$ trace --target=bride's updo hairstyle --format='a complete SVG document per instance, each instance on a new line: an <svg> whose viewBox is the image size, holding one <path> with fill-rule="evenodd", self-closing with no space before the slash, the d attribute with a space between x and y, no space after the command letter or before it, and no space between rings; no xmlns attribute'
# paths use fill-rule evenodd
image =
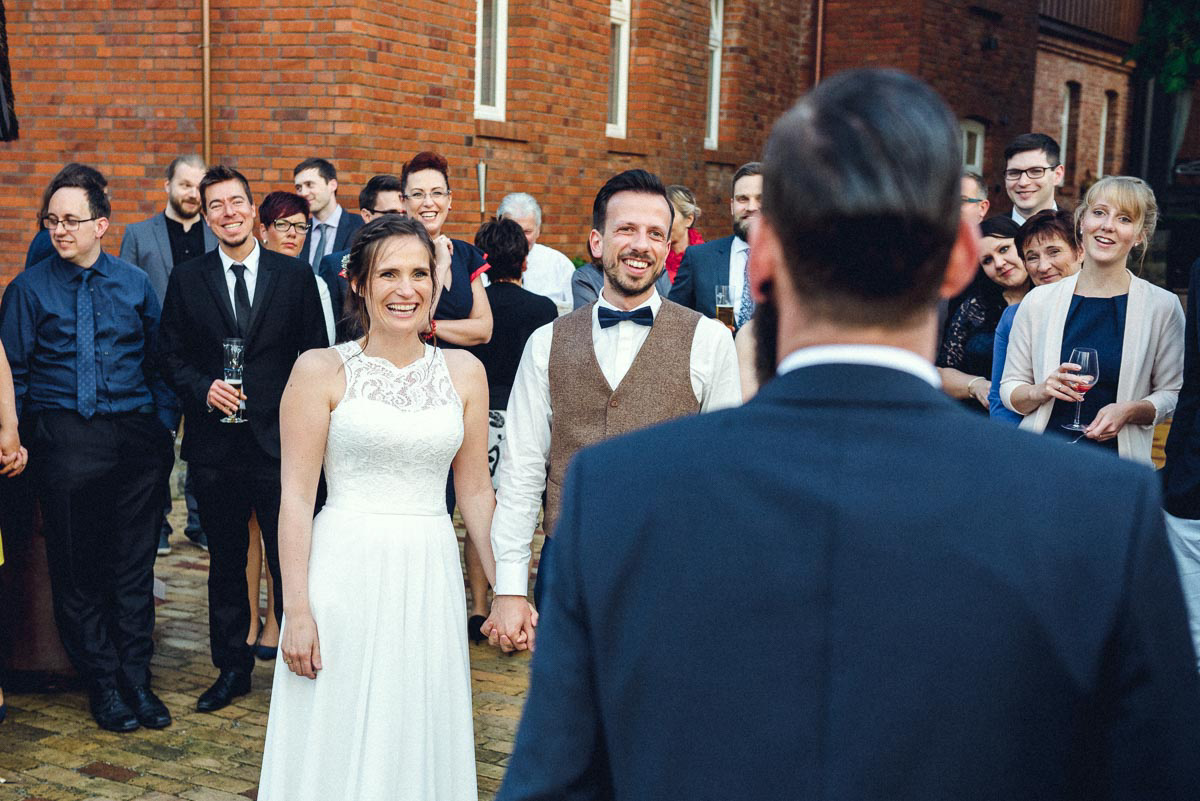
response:
<svg viewBox="0 0 1200 801"><path fill-rule="evenodd" d="M428 254L430 272L433 282L433 290L429 298L431 305L438 292L434 245L422 223L414 219L394 214L384 214L363 225L352 236L344 273L351 290L346 295L344 314L358 320L365 336L369 338L370 322L368 309L370 286L370 277L388 240L400 237L413 237L419 239Z"/></svg>

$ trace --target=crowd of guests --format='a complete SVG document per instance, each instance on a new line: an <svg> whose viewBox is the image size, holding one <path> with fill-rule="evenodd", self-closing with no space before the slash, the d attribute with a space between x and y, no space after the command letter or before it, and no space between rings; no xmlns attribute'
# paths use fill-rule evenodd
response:
<svg viewBox="0 0 1200 801"><path fill-rule="evenodd" d="M218 676L196 705L215 712L250 691L254 660L284 657L276 674L314 678L323 666L307 594L311 515L326 504L321 456L339 434L329 424L313 439L313 408L325 424L353 376L331 377L359 355L465 351L481 363L487 389L477 402L467 354L440 357L461 401L464 432L444 483L444 511L461 510L469 532L464 551L470 604L463 636L511 650L533 648L544 582L534 585L535 606L527 603L534 531L545 530L539 576L554 559L553 533L570 458L586 445L660 421L739 405L775 375L775 307L759 299L751 278L751 232L763 208L763 165L754 161L737 168L730 186L731 235L707 242L694 227L702 212L692 191L636 169L616 175L597 193L583 266L538 242L544 221L538 201L526 192L507 195L469 243L443 234L453 204L449 165L441 154L416 153L397 175L374 175L359 192L357 215L339 205L335 165L314 157L295 166L293 191L271 191L256 206L251 185L238 170L182 155L166 168L164 212L127 228L117 259L102 247L111 212L105 176L85 165L67 164L46 188L26 269L11 282L0 305L0 529L11 538L32 536L35 500L41 511L58 629L68 655L88 686L91 713L102 728L118 731L169 726L171 713L151 689L153 557L170 551L168 478L176 433L183 426L189 540L210 550L209 644ZM1057 142L1042 134L1025 134L1006 148L1003 175L1012 213L988 216L987 182L974 172L961 175L961 225L978 227L978 274L966 291L944 304L935 361L944 393L1001 422L1149 463L1153 428L1182 406L1194 418L1200 379L1184 381L1197 365L1194 325L1174 296L1137 276L1159 218L1154 194L1141 179L1113 175L1091 185L1073 212L1059 208L1054 192L1064 176ZM1170 530L1194 618L1200 619L1200 488L1189 421L1167 443ZM341 353L298 368L304 388L288 384L299 355L332 345ZM476 447L485 454L494 494L480 486ZM1081 366L1070 358L1078 348L1092 348L1098 359ZM230 373L230 342L236 341L239 374Z"/></svg>

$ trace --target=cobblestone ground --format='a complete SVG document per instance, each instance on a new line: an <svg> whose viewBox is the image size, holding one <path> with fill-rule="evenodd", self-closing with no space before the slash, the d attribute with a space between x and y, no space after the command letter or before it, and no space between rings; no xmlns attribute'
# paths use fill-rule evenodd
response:
<svg viewBox="0 0 1200 801"><path fill-rule="evenodd" d="M174 715L174 724L161 732L142 729L126 735L101 731L88 715L86 695L79 690L5 693L10 715L0 729L0 801L178 801L243 801L256 798L269 701L273 663L257 663L253 691L225 709L209 714L195 712L195 699L216 677L208 656L206 586L208 555L177 535L172 537L173 553L158 558L156 572L167 584L166 602L158 607L153 687ZM529 654L506 656L485 645L471 645L477 772L481 799L493 799L509 757L528 682ZM178 533L184 528L178 513L172 518Z"/></svg>

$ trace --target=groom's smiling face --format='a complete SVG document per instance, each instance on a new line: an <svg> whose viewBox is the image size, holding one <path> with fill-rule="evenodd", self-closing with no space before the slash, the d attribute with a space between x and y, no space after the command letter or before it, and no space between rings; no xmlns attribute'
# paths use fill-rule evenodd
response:
<svg viewBox="0 0 1200 801"><path fill-rule="evenodd" d="M647 192L622 191L615 194L608 201L604 232L593 230L590 236L590 245L593 257L600 259L607 284L626 297L636 297L649 293L664 268L668 250L671 221L671 209L665 196Z"/></svg>

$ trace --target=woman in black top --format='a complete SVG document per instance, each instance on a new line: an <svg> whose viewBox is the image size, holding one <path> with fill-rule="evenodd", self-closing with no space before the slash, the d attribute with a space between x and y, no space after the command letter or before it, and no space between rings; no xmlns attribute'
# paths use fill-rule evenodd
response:
<svg viewBox="0 0 1200 801"><path fill-rule="evenodd" d="M967 403L970 409L987 413L994 338L997 325L1005 309L1010 305L1021 301L1032 285L1015 243L1019 227L1010 217L996 216L983 221L980 227L982 236L980 268L989 280L978 282L979 288L961 303L951 319L940 346L936 362L946 393Z"/></svg>

